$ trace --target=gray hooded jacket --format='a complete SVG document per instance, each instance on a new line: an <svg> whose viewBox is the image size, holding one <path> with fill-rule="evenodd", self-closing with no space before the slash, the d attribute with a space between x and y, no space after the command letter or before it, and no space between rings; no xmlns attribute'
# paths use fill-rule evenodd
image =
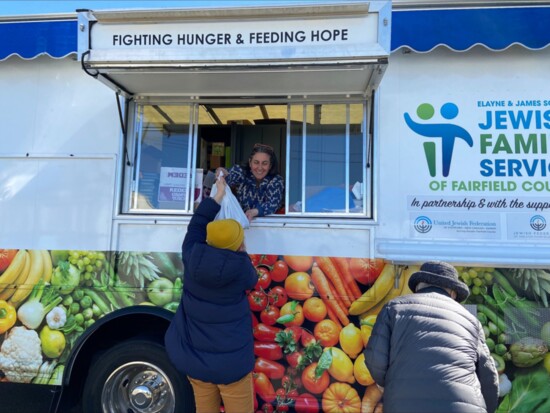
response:
<svg viewBox="0 0 550 413"><path fill-rule="evenodd" d="M385 413L487 413L494 413L498 402L498 375L494 362L484 341L484 334L480 322L464 307L450 298L446 291L436 287L430 287L421 291L391 300L380 312L365 351L365 362L376 383L384 388L383 404Z"/></svg>

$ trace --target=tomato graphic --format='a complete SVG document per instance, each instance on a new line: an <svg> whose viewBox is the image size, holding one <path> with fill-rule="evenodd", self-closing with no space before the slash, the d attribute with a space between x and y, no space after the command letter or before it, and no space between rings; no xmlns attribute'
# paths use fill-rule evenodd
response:
<svg viewBox="0 0 550 413"><path fill-rule="evenodd" d="M4 272L9 266L13 260L18 251L17 249L0 249L0 273Z"/></svg>
<svg viewBox="0 0 550 413"><path fill-rule="evenodd" d="M249 256L254 267L255 265L255 268L258 264L260 259L260 255L254 254L249 254Z"/></svg>
<svg viewBox="0 0 550 413"><path fill-rule="evenodd" d="M270 275L271 275L271 279L276 282L281 282L285 280L287 276L289 271L287 263L281 260L277 260L273 265Z"/></svg>
<svg viewBox="0 0 550 413"><path fill-rule="evenodd" d="M296 400L299 395L298 391L295 389L291 389L293 390L289 390L286 395L287 399L294 400L292 401Z"/></svg>
<svg viewBox="0 0 550 413"><path fill-rule="evenodd" d="M266 290L269 286L271 282L271 277L269 271L266 267L261 266L257 267L256 266L256 270L258 275L258 281L255 287L256 290L262 290L260 289Z"/></svg>
<svg viewBox="0 0 550 413"><path fill-rule="evenodd" d="M288 265L291 268L295 271L306 271L310 269L313 263L313 257L309 256L283 256L284 260Z"/></svg>
<svg viewBox="0 0 550 413"><path fill-rule="evenodd" d="M326 305L321 298L317 297L310 297L305 301L303 305L304 317L308 320L314 322L318 322L326 318L327 313L327 309Z"/></svg>
<svg viewBox="0 0 550 413"><path fill-rule="evenodd" d="M286 389L293 387L293 383L292 380L289 375L284 375L281 380L281 386Z"/></svg>
<svg viewBox="0 0 550 413"><path fill-rule="evenodd" d="M266 306L268 302L268 300L267 296L264 292L255 290L252 290L248 295L248 299L250 307L252 311L262 311Z"/></svg>
<svg viewBox="0 0 550 413"><path fill-rule="evenodd" d="M340 330L336 323L328 318L317 323L314 328L314 336L320 344L324 347L331 347L337 344L339 340L339 336Z"/></svg>
<svg viewBox="0 0 550 413"><path fill-rule="evenodd" d="M319 405L317 401L316 397L308 393L303 393L296 398L295 403L295 409L296 413L318 413L319 409Z"/></svg>
<svg viewBox="0 0 550 413"><path fill-rule="evenodd" d="M262 265L270 267L277 261L278 257L277 255L271 255L255 254L251 254L250 257L254 266Z"/></svg>
<svg viewBox="0 0 550 413"><path fill-rule="evenodd" d="M284 284L285 290L289 298L300 300L305 300L309 298L313 295L314 291L314 287L311 281L311 278L309 274L305 272L294 272L287 277Z"/></svg>
<svg viewBox="0 0 550 413"><path fill-rule="evenodd" d="M372 259L354 258L350 258L350 271L356 281L364 285L370 285L374 283L382 271L385 265L384 259Z"/></svg>
<svg viewBox="0 0 550 413"><path fill-rule="evenodd" d="M278 307L282 307L283 305L287 303L288 297L284 288L280 286L276 286L272 288L271 289L268 294L269 303Z"/></svg>
<svg viewBox="0 0 550 413"><path fill-rule="evenodd" d="M280 315L280 311L278 307L272 305L268 305L267 307L262 310L260 314L260 318L263 323L267 325L272 325L276 324L276 320L278 319Z"/></svg>
<svg viewBox="0 0 550 413"><path fill-rule="evenodd" d="M273 413L274 409L273 405L269 403L266 403L262 404L261 412L259 413Z"/></svg>
<svg viewBox="0 0 550 413"><path fill-rule="evenodd" d="M319 394L323 392L328 386L330 382L330 377L327 371L325 369L317 378L315 370L318 364L317 362L313 362L304 369L302 373L302 383L306 390L314 394Z"/></svg>

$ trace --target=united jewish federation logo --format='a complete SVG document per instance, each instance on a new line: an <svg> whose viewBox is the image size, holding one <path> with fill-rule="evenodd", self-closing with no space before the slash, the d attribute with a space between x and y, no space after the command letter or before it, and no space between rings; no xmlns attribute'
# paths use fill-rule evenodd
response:
<svg viewBox="0 0 550 413"><path fill-rule="evenodd" d="M432 228L432 222L430 218L425 216L418 216L414 222L414 227L417 232L422 233L428 233Z"/></svg>

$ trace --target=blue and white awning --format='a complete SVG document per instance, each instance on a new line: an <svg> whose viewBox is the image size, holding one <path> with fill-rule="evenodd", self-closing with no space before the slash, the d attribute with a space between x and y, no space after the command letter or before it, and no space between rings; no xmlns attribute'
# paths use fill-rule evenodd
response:
<svg viewBox="0 0 550 413"><path fill-rule="evenodd" d="M465 51L479 44L493 51L503 50L513 45L520 45L526 48L534 50L545 48L550 44L550 7L509 7L501 8L453 9L392 11L392 29L391 50L395 51L401 48L406 48L418 52L428 52L439 46L445 46L455 51Z"/></svg>
<svg viewBox="0 0 550 413"><path fill-rule="evenodd" d="M0 61L13 56L18 56L24 59L32 59L41 55L48 55L54 58L63 58L70 54L77 52L77 22L75 15L75 20L59 21L52 21L14 22L0 23Z"/></svg>
<svg viewBox="0 0 550 413"><path fill-rule="evenodd" d="M404 47L417 52L428 52L437 47L444 46L456 51L465 51L477 45L481 45L493 51L504 50L513 45L519 45L534 50L545 48L550 44L550 33L548 22L550 22L550 7L536 6L530 7L477 8L461 9L393 10L392 15L391 50L396 51ZM0 24L0 61L15 55L28 60L41 55L48 55L54 58L61 58L73 53L77 53L77 22L75 14L74 20L5 22Z"/></svg>

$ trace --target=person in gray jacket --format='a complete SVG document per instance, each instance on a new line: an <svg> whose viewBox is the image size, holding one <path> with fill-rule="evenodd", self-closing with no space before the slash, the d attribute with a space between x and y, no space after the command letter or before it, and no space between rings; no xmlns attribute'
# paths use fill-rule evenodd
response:
<svg viewBox="0 0 550 413"><path fill-rule="evenodd" d="M385 413L494 413L498 403L498 374L489 350L485 343L483 330L480 322L461 304L469 295L468 287L459 278L456 270L450 263L431 261L423 264L418 272L414 273L409 280L409 288L416 293L398 297L388 302L379 314L365 351L365 362L377 385L383 389L383 408Z"/></svg>

